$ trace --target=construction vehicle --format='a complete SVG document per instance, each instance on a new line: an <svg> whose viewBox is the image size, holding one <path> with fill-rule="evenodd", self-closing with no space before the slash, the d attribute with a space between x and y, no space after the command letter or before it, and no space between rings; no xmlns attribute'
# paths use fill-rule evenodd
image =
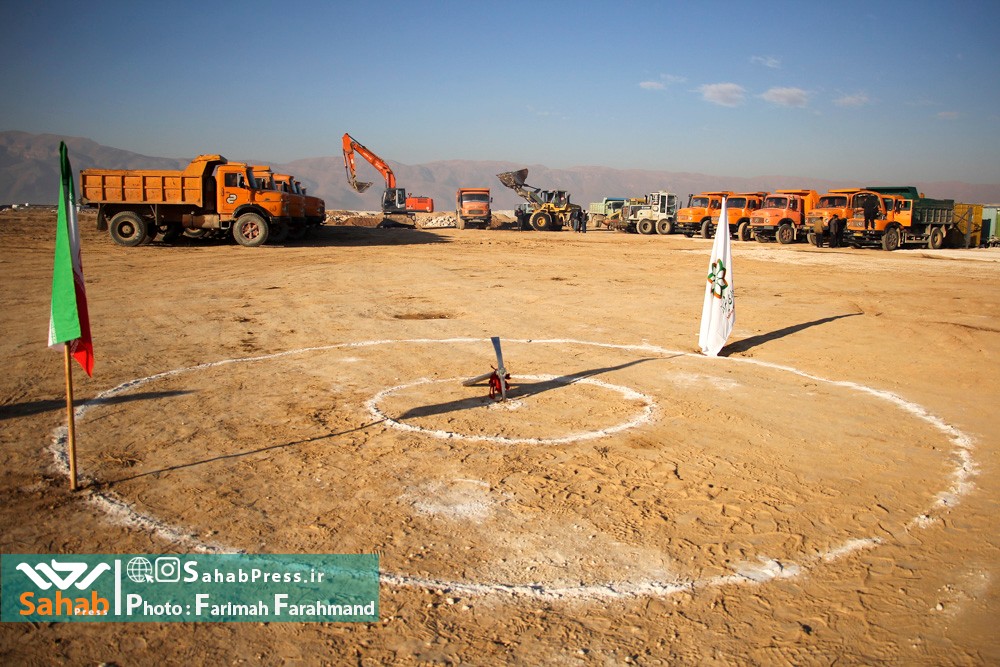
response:
<svg viewBox="0 0 1000 667"><path fill-rule="evenodd" d="M703 238L711 238L712 220L713 214L717 219L721 206L722 198L732 195L732 191L715 191L711 192L703 192L697 195L689 194L687 206L677 211L676 230L691 238L695 234L699 234Z"/></svg>
<svg viewBox="0 0 1000 667"><path fill-rule="evenodd" d="M806 239L807 233L805 222L808 215L818 203L818 194L815 190L799 189L778 190L768 195L764 200L760 209L755 212L751 219L751 230L754 237L758 242L767 242L775 239L783 245Z"/></svg>
<svg viewBox="0 0 1000 667"><path fill-rule="evenodd" d="M611 197L605 197L599 202L590 203L588 207L588 221L598 228L602 225L609 226L609 221L619 220L621 215L621 211L625 203L625 198Z"/></svg>
<svg viewBox="0 0 1000 667"><path fill-rule="evenodd" d="M830 233L831 228L839 228L841 235L846 228L847 222L852 216L855 206L861 206L855 201L862 188L845 188L843 189L833 189L819 197L816 206L806 215L807 239L812 245L819 246Z"/></svg>
<svg viewBox="0 0 1000 667"><path fill-rule="evenodd" d="M531 206L531 214L529 218L529 226L536 231L559 231L567 224L573 225L582 219L583 211L581 207L570 202L570 195L564 190L545 190L526 184L528 168L497 174L498 179L507 187L512 189Z"/></svg>
<svg viewBox="0 0 1000 667"><path fill-rule="evenodd" d="M858 204L848 222L845 241L853 247L874 246L891 251L908 244L920 244L932 249L942 248L949 233L956 233L956 206L954 200L948 199L941 200L925 198L914 186L870 186L856 197ZM873 229L865 229L862 195L877 198L878 208Z"/></svg>
<svg viewBox="0 0 1000 667"><path fill-rule="evenodd" d="M726 197L726 208L728 223L728 231L731 237L735 235L739 241L748 241L752 239L751 226L751 220L754 212L760 209L767 193L763 192L747 192L745 193L735 193ZM720 224L721 211L713 216L709 231L710 237L714 237Z"/></svg>
<svg viewBox="0 0 1000 667"><path fill-rule="evenodd" d="M491 204L492 200L489 188L459 188L456 194L456 227L462 229L478 225L483 229L487 229L492 220Z"/></svg>
<svg viewBox="0 0 1000 667"><path fill-rule="evenodd" d="M289 236L294 240L301 239L313 229L325 223L325 203L323 199L308 194L299 181L289 174L273 173L275 188L278 190L299 198L303 205L303 212L300 219L302 224L292 225L289 229ZM254 172L256 177L257 171L256 166Z"/></svg>
<svg viewBox="0 0 1000 667"><path fill-rule="evenodd" d="M251 166L241 163L231 163L220 155L200 155L183 170L120 170L86 169L81 171L80 188L82 204L97 208L97 229L108 232L116 244L129 247L147 244L161 233L166 241L176 238L187 231L221 236L230 234L242 246L255 247L266 243L273 228L290 222L295 207L290 197L277 191L258 189Z"/></svg>
<svg viewBox="0 0 1000 667"><path fill-rule="evenodd" d="M678 195L664 191L657 191L646 195L643 201L643 205L629 207L626 216L623 208L623 214L618 221L612 223L610 227L624 230L624 231L646 235L659 234L663 235L673 233L676 221L677 210L680 202Z"/></svg>
<svg viewBox="0 0 1000 667"><path fill-rule="evenodd" d="M342 138L343 151L345 166L349 183L356 192L363 193L371 186L372 182L358 182L356 174L356 168L354 156L355 152L359 154L374 167L385 179L386 188L383 193L381 206L383 214L387 217L393 215L412 216L416 211L433 212L433 200L428 197L407 196L406 189L396 186L396 179L394 173L387 163L374 153L345 133Z"/></svg>
<svg viewBox="0 0 1000 667"><path fill-rule="evenodd" d="M290 215L287 223L275 225L271 230L269 241L276 243L280 243L284 241L291 235L301 238L299 230L303 230L306 222L304 197L289 188L288 183L290 176L275 174L269 165L251 165L257 189L282 192L288 196L289 200Z"/></svg>

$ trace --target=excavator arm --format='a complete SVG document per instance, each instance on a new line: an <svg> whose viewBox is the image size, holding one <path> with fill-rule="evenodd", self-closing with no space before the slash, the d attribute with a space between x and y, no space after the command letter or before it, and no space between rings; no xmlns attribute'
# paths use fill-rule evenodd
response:
<svg viewBox="0 0 1000 667"><path fill-rule="evenodd" d="M369 182L357 182L356 168L354 156L355 152L359 154L382 174L385 180L387 189L395 189L396 185L395 175L386 162L364 146L352 138L349 134L345 133L342 138L345 167L350 185L359 193L364 192L373 184Z"/></svg>

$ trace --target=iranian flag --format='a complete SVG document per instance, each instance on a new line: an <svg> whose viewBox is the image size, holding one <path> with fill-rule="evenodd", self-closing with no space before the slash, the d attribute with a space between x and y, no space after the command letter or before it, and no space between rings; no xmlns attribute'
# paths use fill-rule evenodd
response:
<svg viewBox="0 0 1000 667"><path fill-rule="evenodd" d="M734 287L729 228L727 213L727 199L723 197L720 214L711 254L704 300L699 339L699 345L706 356L717 356L726 343L735 323L735 310Z"/></svg>
<svg viewBox="0 0 1000 667"><path fill-rule="evenodd" d="M76 206L76 198L73 176L65 143L60 142L60 162L61 176L59 197L48 344L54 346L65 343L69 345L70 352L88 375L92 376L94 358L88 314L81 258L81 245Z"/></svg>

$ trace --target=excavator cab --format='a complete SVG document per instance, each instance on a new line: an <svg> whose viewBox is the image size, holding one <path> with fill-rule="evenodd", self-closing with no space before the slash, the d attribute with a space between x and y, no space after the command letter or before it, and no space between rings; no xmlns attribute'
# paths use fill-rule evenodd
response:
<svg viewBox="0 0 1000 667"><path fill-rule="evenodd" d="M388 188L383 192L382 207L383 214L403 214L407 212L406 200L407 196L404 188Z"/></svg>

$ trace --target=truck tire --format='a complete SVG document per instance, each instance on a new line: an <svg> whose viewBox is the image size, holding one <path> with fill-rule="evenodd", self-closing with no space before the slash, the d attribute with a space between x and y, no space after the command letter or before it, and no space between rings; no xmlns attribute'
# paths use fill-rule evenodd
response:
<svg viewBox="0 0 1000 667"><path fill-rule="evenodd" d="M456 213L456 229L465 229L466 225L465 220L461 217L460 213Z"/></svg>
<svg viewBox="0 0 1000 667"><path fill-rule="evenodd" d="M128 247L134 247L147 242L149 235L149 223L139 215L131 211L123 211L113 216L109 223L110 235L116 244Z"/></svg>
<svg viewBox="0 0 1000 667"><path fill-rule="evenodd" d="M649 219L644 219L637 222L637 229L640 234L645 235L650 235L655 233L655 225L653 221Z"/></svg>
<svg viewBox="0 0 1000 667"><path fill-rule="evenodd" d="M751 240L751 230L749 222L744 221L738 225L737 235L738 239L743 242L747 242Z"/></svg>
<svg viewBox="0 0 1000 667"><path fill-rule="evenodd" d="M795 237L794 230L791 224L787 223L782 223L778 228L776 232L776 239L781 244L791 244L794 240Z"/></svg>
<svg viewBox="0 0 1000 667"><path fill-rule="evenodd" d="M900 232L898 228L894 226L890 226L884 232L881 241L882 248L886 251L892 251L898 249L900 245Z"/></svg>
<svg viewBox="0 0 1000 667"><path fill-rule="evenodd" d="M662 235L668 235L673 233L674 229L673 220L667 218L658 220L656 224L656 233Z"/></svg>
<svg viewBox="0 0 1000 667"><path fill-rule="evenodd" d="M260 214L249 212L241 215L235 222L232 229L233 236L237 243L246 247L257 247L263 245L267 240L269 233L269 227L267 222Z"/></svg>
<svg viewBox="0 0 1000 667"><path fill-rule="evenodd" d="M289 238L291 228L288 223L277 223L279 224L272 225L268 237L268 242L274 244L280 244ZM305 225L296 225L297 228L304 229Z"/></svg>
<svg viewBox="0 0 1000 667"><path fill-rule="evenodd" d="M530 217L530 224L531 228L537 231L551 231L555 229L551 216L546 211L537 211Z"/></svg>
<svg viewBox="0 0 1000 667"><path fill-rule="evenodd" d="M943 229L940 227L936 226L931 228L928 239L928 248L936 250L943 248L945 239L945 235Z"/></svg>
<svg viewBox="0 0 1000 667"><path fill-rule="evenodd" d="M700 237L706 239L712 238L711 221L706 219L702 222L700 230Z"/></svg>

